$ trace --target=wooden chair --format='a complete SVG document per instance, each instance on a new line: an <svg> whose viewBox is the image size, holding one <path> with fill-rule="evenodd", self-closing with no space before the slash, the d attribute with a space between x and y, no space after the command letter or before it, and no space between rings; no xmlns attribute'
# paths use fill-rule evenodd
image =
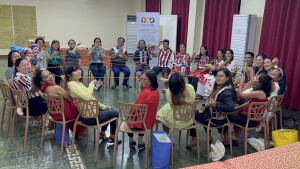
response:
<svg viewBox="0 0 300 169"><path fill-rule="evenodd" d="M183 105L177 106L172 106L173 108L173 122L172 124L168 124L163 122L161 122L162 124L170 129L170 131L169 131L172 142L171 151L172 160L172 164L173 164L174 158L174 152L173 147L174 141L173 143L174 137L174 132L177 131L185 130L189 130L193 128L196 130L197 148L198 154L198 158L200 158L200 151L199 138L199 134L198 125L195 120L195 111L197 104L197 102L191 102ZM177 122L181 122L186 123L190 121L191 120L193 120L193 124L185 128L176 128L176 124Z"/></svg>
<svg viewBox="0 0 300 169"><path fill-rule="evenodd" d="M45 130L44 124L46 123L46 119L47 119L56 123L59 123L63 125L61 140L61 148L60 155L61 157L63 153L64 139L66 127L66 124L75 120L75 119L70 120L66 120L65 118L64 109L64 100L62 96L55 95L57 96L51 95L45 95L45 97L44 97L46 101L48 109L48 111L44 117L43 116L42 131L40 147L41 149L43 145L44 135L44 128ZM62 120L60 121L55 120L49 115L51 114L60 115L62 116Z"/></svg>
<svg viewBox="0 0 300 169"><path fill-rule="evenodd" d="M242 126L238 124L234 123L232 123L233 125L244 130L244 153L247 154L247 142L248 138L247 137L247 133L249 130L253 130L257 128L258 126L252 127L248 127L249 121L256 121L260 123L259 126L259 127L263 127L264 129L264 135L265 149L269 148L268 147L268 142L267 144L268 136L266 129L267 129L265 121L263 117L265 112L267 108L267 102L251 102L248 109L247 119L246 126Z"/></svg>
<svg viewBox="0 0 300 169"><path fill-rule="evenodd" d="M122 132L122 149L124 152L124 133L143 134L145 135L146 141L145 145L146 149L146 165L148 168L148 154L149 140L148 130L151 130L151 134L152 133L152 129L148 129L145 123L145 121L147 114L148 105L144 104L139 104L125 103L119 102L119 110L121 119L121 123L119 125L116 130L115 138L114 151L113 160L113 164L115 164L117 146L119 145L117 144L118 138L118 132ZM128 124L141 124L142 122L144 129L145 130L133 130L129 128Z"/></svg>
<svg viewBox="0 0 300 169"><path fill-rule="evenodd" d="M13 114L12 127L10 135L11 139L14 133L15 120L17 112L16 113L17 108L19 108L26 111L26 116L21 116L26 118L25 133L24 140L23 149L25 149L27 142L27 136L28 132L29 122L31 116L29 116L29 110L28 103L29 105L28 97L26 91L20 90L12 89L13 95L16 101L16 106L15 110Z"/></svg>
<svg viewBox="0 0 300 169"><path fill-rule="evenodd" d="M210 161L210 157L211 158L209 154L210 152L210 129L213 128L222 128L221 139L222 140L223 133L224 131L224 127L228 127L229 138L230 142L230 151L231 155L233 154L231 138L232 138L231 133L231 124L227 117L227 113L225 112L217 112L215 109L211 108L210 107L211 118L209 120L207 125L205 124L200 123L196 121L198 124L206 128L207 130L206 135L207 133L207 160ZM219 126L213 125L212 120L217 120L221 121L225 120L226 122L222 125Z"/></svg>
<svg viewBox="0 0 300 169"><path fill-rule="evenodd" d="M4 116L6 108L6 106L7 106L9 110L9 114L7 116L6 126L7 132L7 137L9 136L9 132L10 126L11 117L13 113L16 108L16 106L12 104L12 98L11 91L8 85L6 84L2 81L1 83L0 81L0 89L2 93L3 99L3 105L1 121L1 128L2 130L4 120Z"/></svg>
<svg viewBox="0 0 300 169"><path fill-rule="evenodd" d="M97 134L95 136L95 144L96 150L95 159L95 163L98 159L99 154L98 156L99 145L100 139L99 140L101 129L101 127L113 121L117 121L115 122L118 123L118 119L117 118L113 118L109 120L102 123L99 123L99 117L98 119L99 109L99 104L97 100L91 100L87 101L79 98L76 98L77 102L77 106L78 108L79 114L75 121L72 135L72 139L71 152L73 153L75 137L76 129L77 125L81 125L89 128L93 128L97 130ZM94 119L96 120L97 124L92 126L83 124L80 120L80 117Z"/></svg>

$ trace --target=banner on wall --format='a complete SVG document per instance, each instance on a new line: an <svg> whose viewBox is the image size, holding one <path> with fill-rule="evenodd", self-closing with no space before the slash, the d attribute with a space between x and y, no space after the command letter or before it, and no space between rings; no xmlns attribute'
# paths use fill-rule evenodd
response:
<svg viewBox="0 0 300 169"><path fill-rule="evenodd" d="M146 44L155 45L157 45L159 42L159 35L160 33L159 28L159 13L157 12L138 12L136 13L137 31L137 41L141 40L145 40Z"/></svg>

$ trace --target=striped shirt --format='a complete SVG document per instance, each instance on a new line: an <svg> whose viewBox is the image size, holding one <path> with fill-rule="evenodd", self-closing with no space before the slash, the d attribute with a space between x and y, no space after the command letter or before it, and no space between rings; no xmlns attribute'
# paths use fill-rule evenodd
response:
<svg viewBox="0 0 300 169"><path fill-rule="evenodd" d="M33 93L30 91L32 87L31 83L31 79L30 76L17 72L17 73L14 79L14 88L18 90L21 90L26 91L28 98L29 99L35 98L36 97L40 95L36 92Z"/></svg>
<svg viewBox="0 0 300 169"><path fill-rule="evenodd" d="M199 54L198 58L199 56L198 64L198 68L205 68L205 64L208 64L210 59L209 56L200 56Z"/></svg>
<svg viewBox="0 0 300 169"><path fill-rule="evenodd" d="M174 54L171 49L167 49L167 50L162 49L161 51L160 49L158 60L158 65L156 66L161 67L172 67L172 63L174 60Z"/></svg>
<svg viewBox="0 0 300 169"><path fill-rule="evenodd" d="M174 62L177 64L186 65L184 66L189 66L190 59L190 55L187 53L183 55L183 54L178 53L175 58Z"/></svg>

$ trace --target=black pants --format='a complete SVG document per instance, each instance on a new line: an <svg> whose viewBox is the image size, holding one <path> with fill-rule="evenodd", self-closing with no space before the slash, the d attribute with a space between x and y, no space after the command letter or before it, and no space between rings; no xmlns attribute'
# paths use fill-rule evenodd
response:
<svg viewBox="0 0 300 169"><path fill-rule="evenodd" d="M118 118L119 116L119 112L115 110L99 110L99 116L98 114L99 122L100 123L101 123L109 120L116 117ZM96 125L97 123L95 118L86 118L80 117L80 119L79 119L83 124L88 125ZM116 121L112 121L110 124L110 134L114 135L116 130ZM103 126L101 130L102 131L106 131L108 126L108 123L107 125Z"/></svg>
<svg viewBox="0 0 300 169"><path fill-rule="evenodd" d="M61 78L60 76L63 74L62 70L59 65L48 64L48 71L49 71L55 75L55 82L58 86L59 84L60 86Z"/></svg>
<svg viewBox="0 0 300 169"><path fill-rule="evenodd" d="M190 85L191 84L194 88L196 92L197 90L198 82L199 80L195 77L188 77L188 81Z"/></svg>
<svg viewBox="0 0 300 169"><path fill-rule="evenodd" d="M104 63L91 63L89 67L89 68L91 71L94 77L94 79L99 80L99 79L103 80L104 78L104 76L106 71L106 67L102 64Z"/></svg>
<svg viewBox="0 0 300 169"><path fill-rule="evenodd" d="M133 133L128 133L129 138L130 137L133 137ZM131 128L134 130L142 130L144 129L136 128ZM144 134L137 134L140 136L144 136Z"/></svg>
<svg viewBox="0 0 300 169"><path fill-rule="evenodd" d="M29 116L39 116L46 113L48 109L47 105L43 98L39 96L37 97L35 97L28 100L29 102L28 101L29 112ZM24 116L26 116L26 112L24 108L23 110Z"/></svg>
<svg viewBox="0 0 300 169"><path fill-rule="evenodd" d="M238 124L242 126L246 126L247 120L247 116L240 113L239 113L231 112L233 113L228 113L227 116L230 122L232 122ZM249 121L248 127L254 127L258 125L258 122L256 121Z"/></svg>
<svg viewBox="0 0 300 169"><path fill-rule="evenodd" d="M209 119L211 118L209 110L209 108L206 108L204 112L200 114L198 110L195 111L195 120L196 120L202 124L207 125L208 125ZM211 120L211 126L220 126L222 125L227 121L223 120ZM190 136L195 137L196 137L196 131L195 129L191 129L190 132ZM222 128L218 128L218 132L220 133L222 132ZM224 129L224 133L226 133L225 130L227 131L228 129L229 128L225 129L226 127ZM208 129L204 128L205 131Z"/></svg>
<svg viewBox="0 0 300 169"><path fill-rule="evenodd" d="M168 67L158 67L156 66L152 68L153 72L154 70L157 76L160 72L164 78L165 73L166 74L169 75L171 71L172 70Z"/></svg>

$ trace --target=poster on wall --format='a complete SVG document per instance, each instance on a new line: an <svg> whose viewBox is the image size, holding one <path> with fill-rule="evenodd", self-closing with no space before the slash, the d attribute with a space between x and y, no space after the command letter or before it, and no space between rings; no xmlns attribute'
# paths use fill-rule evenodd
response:
<svg viewBox="0 0 300 169"><path fill-rule="evenodd" d="M141 40L145 40L146 43L152 45L157 45L159 42L159 13L157 12L138 12L136 13L137 29L137 41Z"/></svg>

